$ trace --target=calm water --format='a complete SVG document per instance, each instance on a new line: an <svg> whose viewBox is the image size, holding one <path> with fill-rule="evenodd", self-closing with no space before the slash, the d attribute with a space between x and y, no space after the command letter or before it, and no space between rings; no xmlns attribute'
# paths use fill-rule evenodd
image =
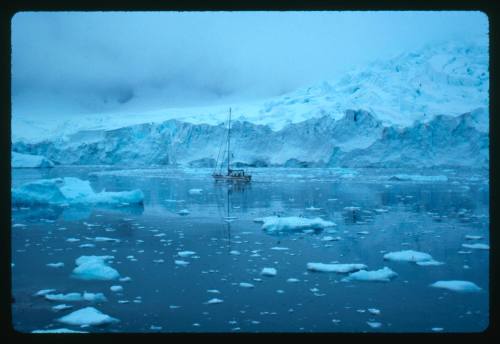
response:
<svg viewBox="0 0 500 344"><path fill-rule="evenodd" d="M473 242L489 243L489 189L487 172L435 171L429 174L447 175L449 181L429 182L389 181L391 174L408 172L382 170L258 169L253 171L255 181L249 186L228 188L225 184L217 185L210 179L208 170L114 170L105 167L71 168L59 167L48 171L13 170L13 187L32 180L62 176L75 176L91 180L95 190L119 191L140 188L145 194L144 207L107 208L103 207L12 209L12 223L19 225L12 228L13 323L16 330L30 332L34 330L66 327L77 331L81 328L58 323L55 319L87 306L92 306L121 321L107 326L84 328L91 332L414 332L431 332L434 327L446 332L475 332L484 330L488 325L489 250L464 249L465 235L479 235L485 238ZM307 262L364 263L371 271L387 266L399 274L390 282L342 282L343 274L307 272ZM253 219L277 213L287 216L321 217L338 225L321 231L269 235ZM76 259L83 255L114 255L110 265L131 281L82 281L71 277ZM58 293L81 292L103 292L108 302L51 302L32 294L49 287ZM411 263L383 261L383 253L407 249L426 252L445 264L438 266L419 266ZM483 288L479 293L460 293L428 287L437 280L468 280ZM264 267L276 267L277 275L270 278L259 274ZM63 303L73 305L71 309L55 312L51 307ZM193 257L181 258L176 252L187 250L197 252ZM118 242L94 242L95 237L115 238ZM321 241L325 235L342 237L340 241ZM111 292L111 285L123 285L123 292ZM64 267L54 268L45 264L63 262ZM200 195L188 193L193 188L204 189ZM212 298L222 299L223 303L205 304ZM252 283L255 288L242 288L240 282ZM175 259L189 262L187 266L175 265ZM379 315L368 313L369 307L381 310ZM237 218L228 224L224 219L228 214ZM366 322L380 322L380 328L373 328ZM187 208L190 215L182 216L176 213ZM94 243L95 247L78 247L86 243ZM305 209L311 206L322 209L313 211ZM288 282L288 278L297 278L299 282ZM67 242L69 237L80 241Z"/></svg>

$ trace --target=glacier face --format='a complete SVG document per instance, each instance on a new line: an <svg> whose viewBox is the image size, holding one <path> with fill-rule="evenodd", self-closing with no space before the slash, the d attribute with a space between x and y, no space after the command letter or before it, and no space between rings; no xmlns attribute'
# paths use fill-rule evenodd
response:
<svg viewBox="0 0 500 344"><path fill-rule="evenodd" d="M268 126L236 121L232 126L232 144L234 148L232 160L236 166L278 166L301 167L421 167L448 166L487 167L489 160L488 113L482 108L457 116L440 115L427 122L418 121L409 127L385 126L370 113L363 110L348 110L342 118L337 120L328 115L289 125L278 131L271 130ZM45 156L58 164L110 164L134 166L170 165L177 164L196 167L208 167L213 166L222 142L226 134L226 129L223 125L191 124L171 119L159 124L153 123L137 125L108 131L102 130L77 133L72 137L38 143L16 143L12 146L15 151Z"/></svg>
<svg viewBox="0 0 500 344"><path fill-rule="evenodd" d="M427 46L416 52L406 53L387 61L374 62L365 68L352 71L337 81L325 82L261 102L233 105L232 146L234 150L232 160L238 165L306 167L317 166L364 167L416 167L451 166L487 167L489 160L489 121L488 114L489 100L488 43L449 42L445 44ZM194 167L213 166L226 131L225 123L228 106L201 108L167 109L141 114L121 114L80 117L76 120L50 123L36 123L21 116L13 116L12 150L17 153L41 155L58 164L112 164L130 166L172 165L179 164Z"/></svg>

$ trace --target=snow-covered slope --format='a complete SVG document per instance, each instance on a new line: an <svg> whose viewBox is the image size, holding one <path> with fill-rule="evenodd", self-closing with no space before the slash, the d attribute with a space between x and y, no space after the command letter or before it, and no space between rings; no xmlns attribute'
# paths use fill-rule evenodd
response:
<svg viewBox="0 0 500 344"><path fill-rule="evenodd" d="M232 145L234 149L234 162L257 166L283 165L288 166L469 166L486 167L489 160L489 122L488 113L489 97L488 48L486 42L468 44L456 42L426 47L415 53L405 53L389 61L373 63L362 70L353 71L336 82L326 82L260 103L233 105ZM228 106L204 108L167 109L147 113L81 117L76 121L41 123L28 122L21 117L13 117L13 150L22 153L43 155L57 163L66 164L113 164L141 166L176 164L196 166L210 166L216 157L224 135ZM51 134L35 134L40 130Z"/></svg>

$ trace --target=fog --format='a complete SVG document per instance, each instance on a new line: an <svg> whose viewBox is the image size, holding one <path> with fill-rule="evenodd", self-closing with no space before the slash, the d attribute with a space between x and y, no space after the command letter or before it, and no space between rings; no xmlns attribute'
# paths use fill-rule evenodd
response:
<svg viewBox="0 0 500 344"><path fill-rule="evenodd" d="M12 74L13 116L76 116L82 113L117 112L124 110L138 111L158 108L200 106L215 104L250 101L275 96L324 80L333 80L347 70L376 59L384 59L409 50L414 50L426 44L455 39L473 39L488 34L488 19L482 12L21 12L12 18Z"/></svg>

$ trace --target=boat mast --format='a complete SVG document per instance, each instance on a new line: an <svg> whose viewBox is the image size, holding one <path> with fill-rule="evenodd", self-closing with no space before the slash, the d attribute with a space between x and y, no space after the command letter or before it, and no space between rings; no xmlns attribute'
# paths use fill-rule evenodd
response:
<svg viewBox="0 0 500 344"><path fill-rule="evenodd" d="M228 167L227 165L228 171L228 177L230 174L230 139L231 121L231 107L229 110L229 114L228 131L228 141L227 145L228 149L227 148L228 154Z"/></svg>

